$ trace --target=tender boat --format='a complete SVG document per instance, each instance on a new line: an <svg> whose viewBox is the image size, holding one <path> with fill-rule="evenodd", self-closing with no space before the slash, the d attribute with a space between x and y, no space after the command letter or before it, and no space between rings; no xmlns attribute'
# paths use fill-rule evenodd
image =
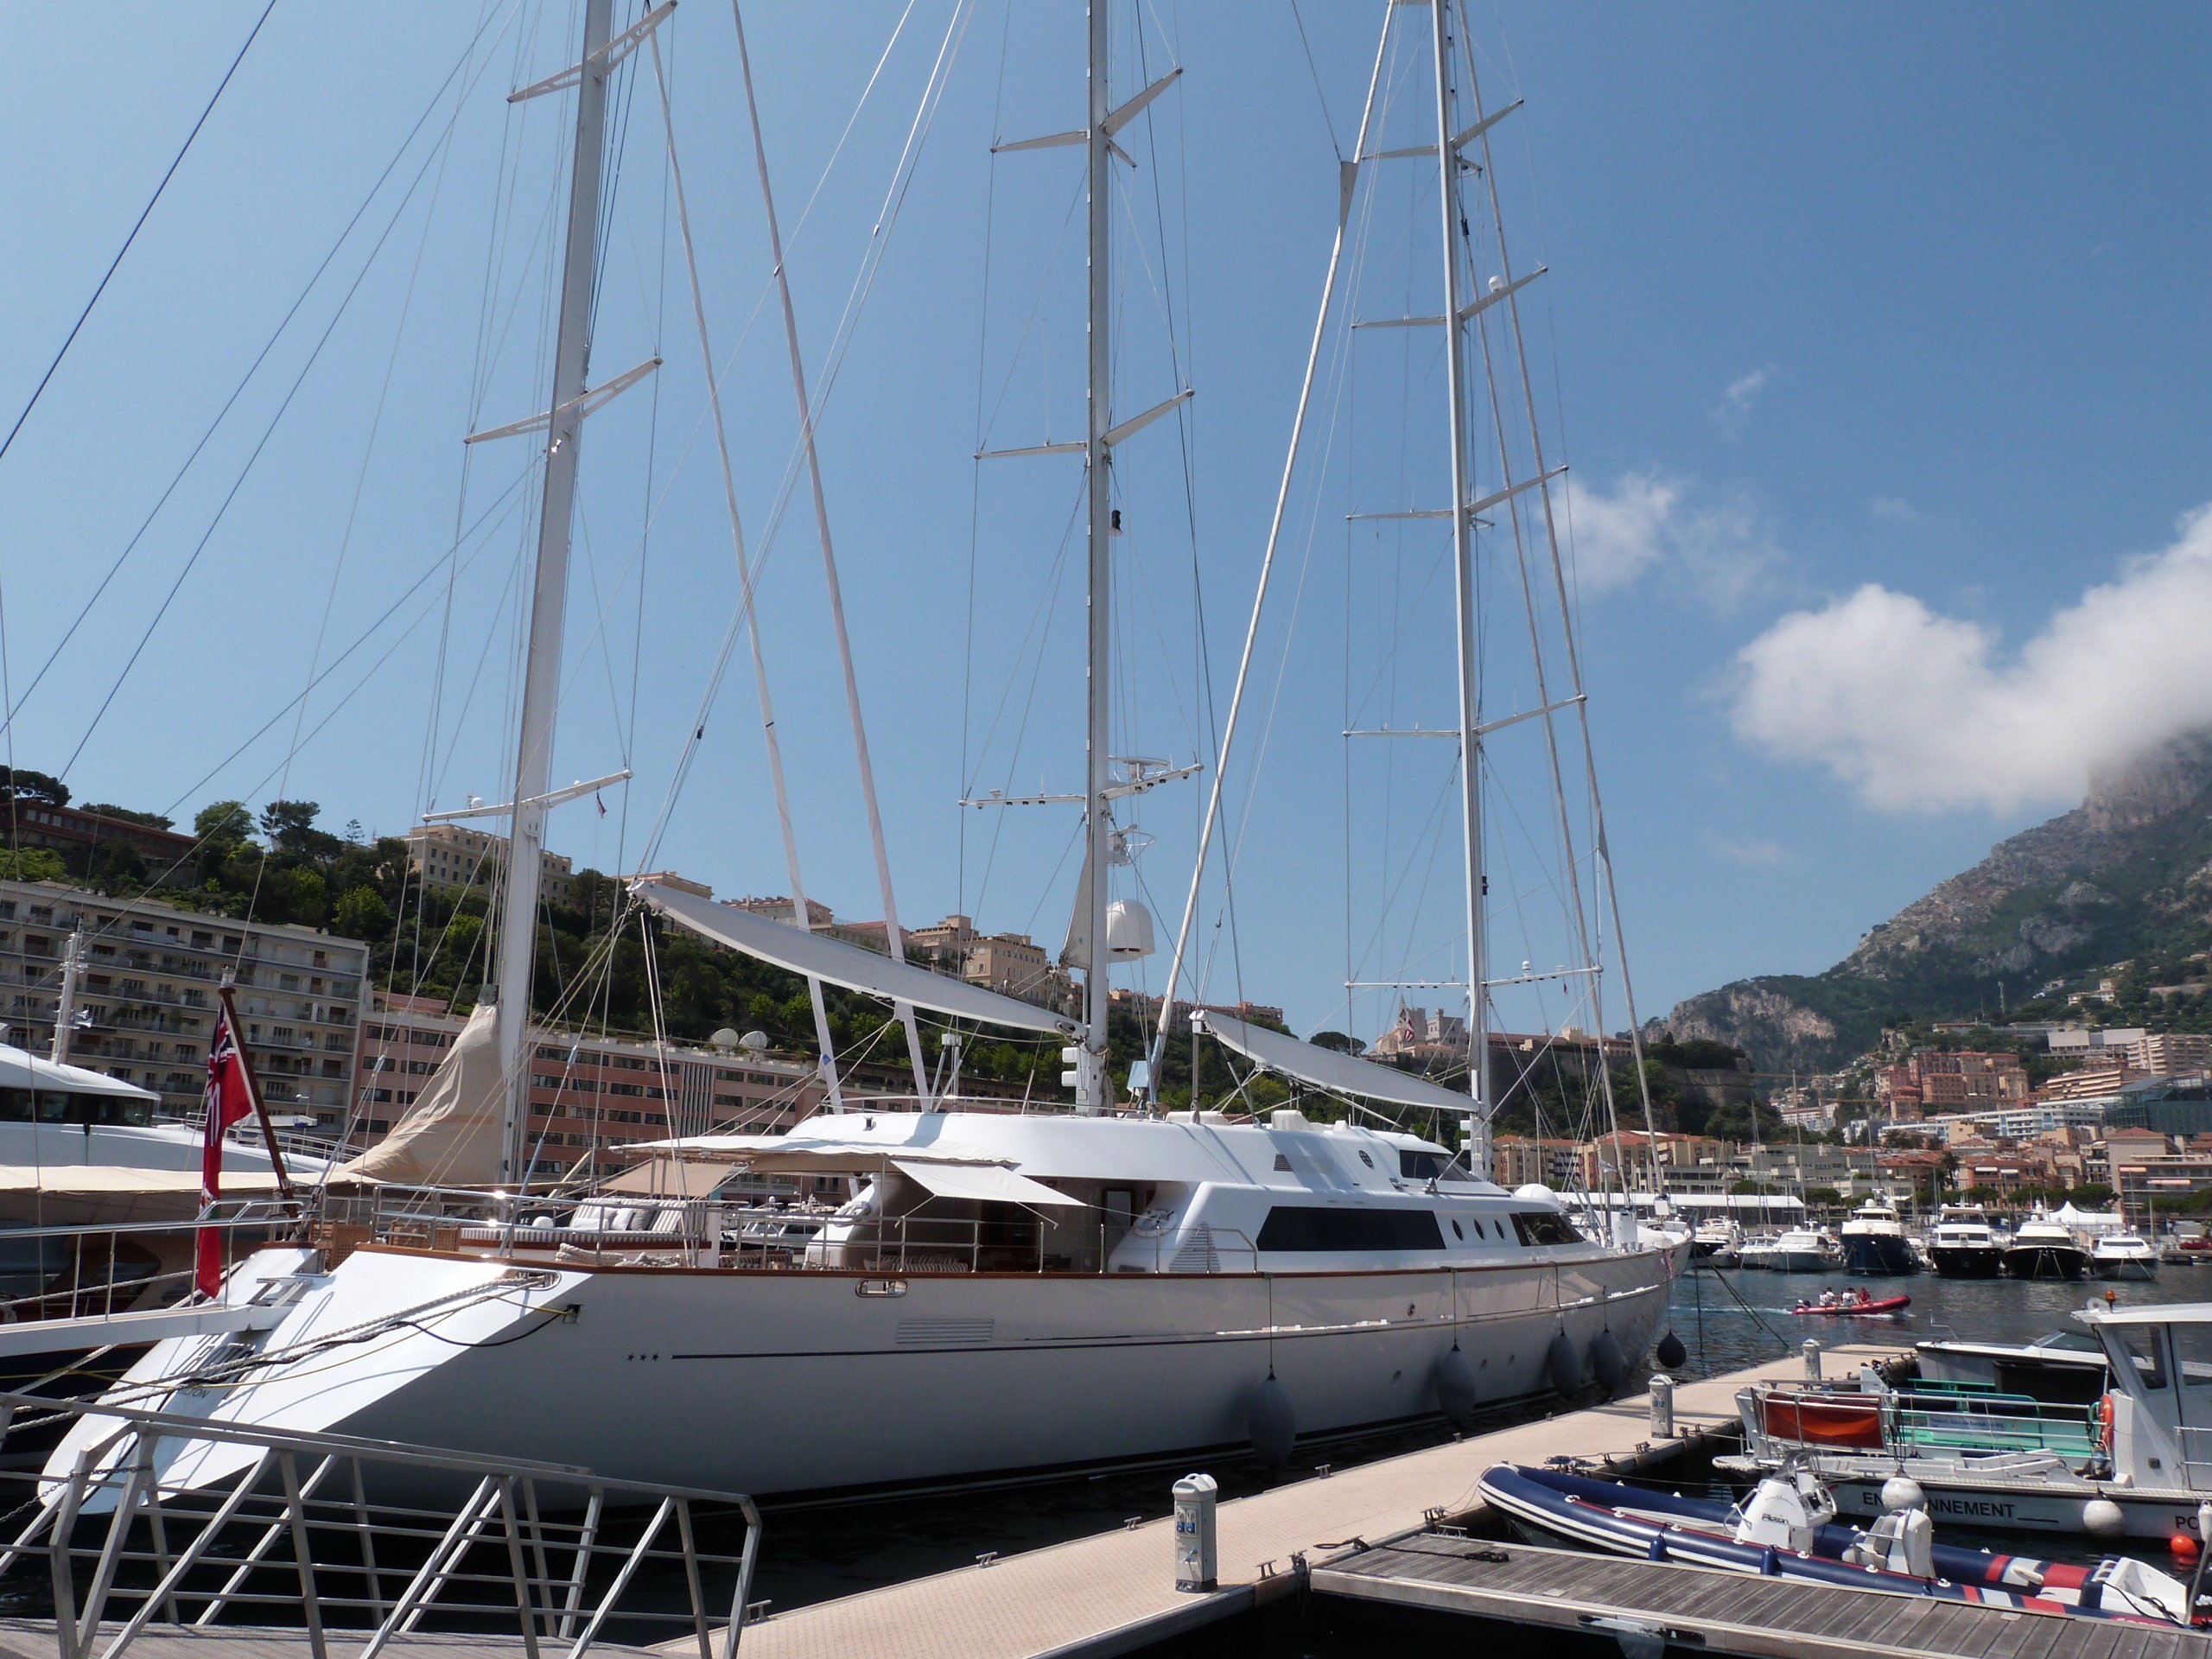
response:
<svg viewBox="0 0 2212 1659"><path fill-rule="evenodd" d="M2005 1247L1990 1224L1985 1211L1978 1205L1946 1206L1940 1211L1929 1246L1936 1272L1941 1276L1955 1278L1996 1278L2004 1271Z"/></svg>
<svg viewBox="0 0 2212 1659"><path fill-rule="evenodd" d="M1884 1482L1903 1474L1919 1484L1931 1516L2008 1530L2166 1541L2198 1533L2198 1510L2212 1487L2203 1438L2212 1401L2212 1303L2111 1308L2094 1306L2077 1314L2101 1348L2112 1384L2094 1403L2067 1405L1957 1388L1948 1393L1894 1391L1863 1376L1859 1389L1758 1385L1738 1391L1746 1452L1715 1460L1724 1470L1763 1471L1802 1464L1828 1484L1845 1513L1879 1515Z"/></svg>
<svg viewBox="0 0 2212 1659"><path fill-rule="evenodd" d="M1546 1469L1500 1464L1484 1473L1478 1484L1485 1500L1524 1528L1618 1555L1821 1584L2010 1607L2024 1612L2092 1617L2168 1625L2189 1623L2190 1586L2133 1558L2112 1557L2088 1567L1936 1544L1929 1514L1915 1507L1886 1515L1866 1529L1835 1524L1836 1504L1817 1480L1802 1472L1764 1478L1740 1505Z"/></svg>
<svg viewBox="0 0 2212 1659"><path fill-rule="evenodd" d="M2003 1254L2004 1274L2015 1279L2079 1280L2088 1275L2090 1256L2073 1232L2060 1221L2039 1211L2018 1227Z"/></svg>
<svg viewBox="0 0 2212 1659"><path fill-rule="evenodd" d="M2090 1248L2091 1269L2098 1277L2113 1280L2149 1281L2156 1279L2161 1262L2158 1251L2133 1229L2099 1235Z"/></svg>
<svg viewBox="0 0 2212 1659"><path fill-rule="evenodd" d="M1919 1265L1895 1205L1885 1198L1867 1198L1844 1221L1840 1230L1841 1262L1846 1272L1871 1276L1905 1275L1916 1272Z"/></svg>
<svg viewBox="0 0 2212 1659"><path fill-rule="evenodd" d="M1790 1310L1795 1316L1861 1316L1883 1315L1903 1312L1910 1306L1911 1297L1901 1294L1886 1298L1842 1301L1824 1304L1817 1301L1801 1301Z"/></svg>

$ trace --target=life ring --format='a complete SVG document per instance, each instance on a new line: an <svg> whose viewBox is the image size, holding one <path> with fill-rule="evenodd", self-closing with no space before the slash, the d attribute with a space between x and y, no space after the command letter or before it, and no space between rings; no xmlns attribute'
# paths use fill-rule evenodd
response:
<svg viewBox="0 0 2212 1659"><path fill-rule="evenodd" d="M2097 1411L2100 1447L2108 1456L2112 1453L2114 1443L2114 1421L2115 1415L2113 1395L2108 1391L2101 1396Z"/></svg>

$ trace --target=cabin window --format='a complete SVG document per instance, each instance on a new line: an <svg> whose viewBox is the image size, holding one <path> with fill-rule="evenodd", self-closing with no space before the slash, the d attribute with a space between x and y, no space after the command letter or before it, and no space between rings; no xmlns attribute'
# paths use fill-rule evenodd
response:
<svg viewBox="0 0 2212 1659"><path fill-rule="evenodd" d="M1433 1211L1409 1210L1354 1210L1317 1205L1278 1205L1271 1210L1255 1244L1258 1250L1281 1252L1433 1250L1443 1249L1440 1228Z"/></svg>
<svg viewBox="0 0 2212 1659"><path fill-rule="evenodd" d="M2168 1328L2173 1346L2175 1370L2183 1388L2212 1389L2212 1326L2198 1325L2177 1325Z"/></svg>
<svg viewBox="0 0 2212 1659"><path fill-rule="evenodd" d="M1459 1219L1453 1218L1451 1223L1455 1238L1464 1241L1465 1236Z"/></svg>
<svg viewBox="0 0 2212 1659"><path fill-rule="evenodd" d="M1445 1173L1449 1163L1446 1158L1433 1152L1402 1149L1399 1155L1402 1178L1410 1179L1427 1180L1440 1179Z"/></svg>
<svg viewBox="0 0 2212 1659"><path fill-rule="evenodd" d="M1540 1211L1513 1212L1511 1220L1522 1243L1530 1246L1573 1244L1584 1242L1565 1216L1553 1211Z"/></svg>
<svg viewBox="0 0 2212 1659"><path fill-rule="evenodd" d="M2132 1363L2139 1384L2147 1391L2163 1390L2167 1383L2164 1351L2157 1327L2152 1325L2115 1325L2106 1327L2113 1333L2120 1354Z"/></svg>

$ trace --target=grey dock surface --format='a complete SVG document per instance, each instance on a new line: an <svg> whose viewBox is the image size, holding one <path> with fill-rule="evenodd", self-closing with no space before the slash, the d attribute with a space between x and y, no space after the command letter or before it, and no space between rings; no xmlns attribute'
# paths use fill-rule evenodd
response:
<svg viewBox="0 0 2212 1659"><path fill-rule="evenodd" d="M307 1659L311 1649L305 1632L297 1627L219 1626L205 1628L150 1624L135 1637L126 1652L141 1659ZM520 1637L411 1633L390 1637L381 1651L397 1659L526 1659L525 1645ZM48 1659L59 1652L54 1623L52 1619L0 1618L0 1659ZM331 1630L325 1634L328 1659L352 1659L365 1648L372 1634L368 1630ZM588 1652L609 1659L658 1659L651 1650L594 1640ZM86 1643L88 1654L99 1655L123 1626L103 1624L99 1637ZM565 1655L569 1644L549 1637L541 1640L541 1659ZM689 1652L697 1655L696 1640L686 1640Z"/></svg>
<svg viewBox="0 0 2212 1659"><path fill-rule="evenodd" d="M1314 1595L1446 1612L1555 1630L1677 1636L1681 1644L1742 1659L1845 1659L1845 1656L1976 1656L1978 1659L2208 1659L2212 1638L2173 1628L2056 1614L2043 1614L1880 1592L1796 1583L1681 1565L1663 1564L1423 1534L1315 1564L1309 1580Z"/></svg>
<svg viewBox="0 0 2212 1659"><path fill-rule="evenodd" d="M1624 1473L1737 1424L1736 1391L1761 1376L1802 1378L1802 1363L1791 1357L1676 1388L1676 1440L1651 1441L1648 1397L1640 1395L1499 1429L1222 1503L1218 1518L1219 1591L1208 1596L1178 1592L1173 1583L1171 1522L1165 1519L777 1614L743 1630L742 1659L1106 1659L1248 1609L1294 1587L1291 1557L1356 1537L1378 1541L1418 1531L1431 1509L1464 1515L1482 1508L1477 1479L1497 1461L1541 1463L1553 1457L1611 1458ZM1896 1357L1894 1347L1839 1344L1825 1351L1827 1374L1847 1376L1863 1363ZM688 1639L661 1645L667 1656L692 1650Z"/></svg>

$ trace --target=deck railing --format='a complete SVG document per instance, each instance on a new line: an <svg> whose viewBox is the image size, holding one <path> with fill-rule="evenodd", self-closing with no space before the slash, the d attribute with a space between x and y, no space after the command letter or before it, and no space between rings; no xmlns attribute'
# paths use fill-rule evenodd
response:
<svg viewBox="0 0 2212 1659"><path fill-rule="evenodd" d="M0 1408L60 1409L113 1427L79 1452L68 1476L39 1480L35 1516L0 1557L0 1580L36 1565L51 1585L58 1659L119 1659L147 1628L276 1624L300 1630L314 1659L328 1659L330 1631L370 1632L353 1659L374 1659L396 1637L428 1630L518 1635L527 1659L555 1644L576 1659L615 1629L632 1643L688 1631L701 1659L735 1659L762 1531L757 1509L745 1495L608 1479L578 1467L226 1423L165 1413L0 1393ZM233 1447L245 1464L239 1475L203 1489L174 1479L176 1451ZM708 1554L699 1548L702 1523L722 1529L734 1516L744 1529L738 1555ZM429 1493L465 1494L456 1506L434 1505Z"/></svg>

